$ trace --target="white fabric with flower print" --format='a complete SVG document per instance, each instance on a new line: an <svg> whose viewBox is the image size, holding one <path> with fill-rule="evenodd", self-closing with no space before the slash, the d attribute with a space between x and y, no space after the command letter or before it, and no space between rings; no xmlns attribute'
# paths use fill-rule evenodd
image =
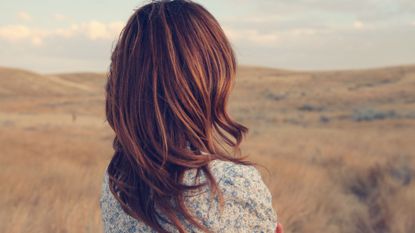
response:
<svg viewBox="0 0 415 233"><path fill-rule="evenodd" d="M221 215L218 208L219 202L217 196L210 201L209 185L196 196L186 196L185 203L191 212L207 227L214 232L223 233L249 233L253 232L264 233L274 233L277 223L277 216L272 206L272 197L270 192L264 183L259 172L255 167L251 166L236 164L230 161L212 160L209 165L213 175L218 183L220 189L223 193L225 203L223 211ZM101 192L100 201L101 214L104 226L104 233L135 233L142 232L157 233L143 222L138 221L125 213L109 189L108 182L108 175L105 171ZM187 184L194 184L196 171L190 170L185 173L183 182ZM189 223L178 212L178 215L186 228L186 232L202 232ZM162 226L169 232L179 232L167 224ZM202 182L206 179L202 173L197 182Z"/></svg>

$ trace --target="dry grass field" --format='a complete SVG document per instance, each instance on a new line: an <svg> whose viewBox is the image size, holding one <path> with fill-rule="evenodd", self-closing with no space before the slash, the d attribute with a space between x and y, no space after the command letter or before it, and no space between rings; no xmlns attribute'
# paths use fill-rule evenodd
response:
<svg viewBox="0 0 415 233"><path fill-rule="evenodd" d="M259 168L274 197L274 205L286 232L369 233L415 233L415 65L377 69L348 71L299 72L244 66L238 70L238 80L231 97L230 111L233 116L251 129L241 150L264 167ZM0 232L17 233L31 233L102 232L98 201L103 172L112 155L112 132L104 119L104 96L105 74L83 73L44 75L18 69L0 68L0 180L1 184L0 201Z"/></svg>

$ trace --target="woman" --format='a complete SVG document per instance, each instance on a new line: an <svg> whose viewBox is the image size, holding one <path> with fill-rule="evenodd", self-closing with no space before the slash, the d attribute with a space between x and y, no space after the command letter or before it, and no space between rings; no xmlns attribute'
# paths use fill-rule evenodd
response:
<svg viewBox="0 0 415 233"><path fill-rule="evenodd" d="M115 134L113 145L115 153L105 173L100 202L105 232L276 232L277 220L272 205L272 197L253 164L240 155L239 145L248 129L230 118L226 110L228 97L235 77L236 62L233 50L216 19L199 4L184 0L155 1L141 7L131 16L122 32L113 52L106 88L106 117Z"/></svg>

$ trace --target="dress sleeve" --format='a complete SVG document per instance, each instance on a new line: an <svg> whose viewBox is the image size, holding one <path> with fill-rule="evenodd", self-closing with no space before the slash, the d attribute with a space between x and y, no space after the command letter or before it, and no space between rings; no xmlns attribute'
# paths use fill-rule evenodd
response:
<svg viewBox="0 0 415 233"><path fill-rule="evenodd" d="M225 203L223 212L218 219L222 228L219 232L231 232L250 233L254 232L269 233L274 233L277 225L277 216L272 205L272 196L269 190L263 181L260 173L255 167L243 165L232 165L225 169L224 174L218 183L223 193Z"/></svg>

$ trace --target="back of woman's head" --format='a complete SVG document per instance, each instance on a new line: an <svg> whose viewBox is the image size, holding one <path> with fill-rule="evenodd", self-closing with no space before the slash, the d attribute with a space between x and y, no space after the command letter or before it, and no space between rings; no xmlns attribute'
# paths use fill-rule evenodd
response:
<svg viewBox="0 0 415 233"><path fill-rule="evenodd" d="M218 159L250 164L239 156L239 146L247 128L231 119L226 110L229 93L232 88L236 70L236 62L233 50L218 22L205 8L194 2L184 0L154 1L137 9L128 21L120 36L112 55L109 75L106 87L106 113L107 119L115 134L113 145L115 152L108 168L110 179L110 188L124 210L131 216L144 222L160 232L166 232L161 225L160 210L168 219L181 233L185 230L177 216L177 212L181 213L192 223L202 229L207 230L185 209L183 195L185 191L197 188L202 185L210 184L213 192L218 192L217 185L207 165L211 160ZM183 185L181 181L184 172L192 168L203 171L210 182L192 186Z"/></svg>

